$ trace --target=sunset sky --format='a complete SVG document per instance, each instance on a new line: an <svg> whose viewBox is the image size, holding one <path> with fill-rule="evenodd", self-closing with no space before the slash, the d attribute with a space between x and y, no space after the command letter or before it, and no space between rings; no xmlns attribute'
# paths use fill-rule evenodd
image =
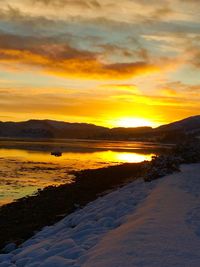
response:
<svg viewBox="0 0 200 267"><path fill-rule="evenodd" d="M156 126L200 113L200 0L194 0L98 0L0 0L0 121L19 121L31 119L53 119L74 122L84 122L111 127L120 126L132 126L147 125Z"/></svg>

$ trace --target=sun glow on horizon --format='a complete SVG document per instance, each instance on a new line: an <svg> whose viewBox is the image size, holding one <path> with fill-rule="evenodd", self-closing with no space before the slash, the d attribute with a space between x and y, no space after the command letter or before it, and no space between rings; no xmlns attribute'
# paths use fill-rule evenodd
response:
<svg viewBox="0 0 200 267"><path fill-rule="evenodd" d="M116 121L116 126L119 127L123 127L127 128L132 127L141 127L145 126L154 127L158 126L158 124L154 122L149 119L139 118L125 117L127 118L120 118L120 119Z"/></svg>

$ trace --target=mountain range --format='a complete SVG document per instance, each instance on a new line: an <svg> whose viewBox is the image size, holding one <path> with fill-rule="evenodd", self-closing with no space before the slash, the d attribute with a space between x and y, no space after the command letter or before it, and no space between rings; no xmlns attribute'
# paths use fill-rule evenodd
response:
<svg viewBox="0 0 200 267"><path fill-rule="evenodd" d="M98 126L92 124L80 123L72 123L59 121L49 120L31 120L23 122L0 122L0 138L31 138L35 139L42 138L57 138L98 139L105 139L118 140L123 139L142 140L169 141L175 141L186 136L195 136L200 135L200 115L195 116L191 117L185 119L168 124L160 126L156 128L146 127L139 127L125 128L121 127L109 129L109 128Z"/></svg>

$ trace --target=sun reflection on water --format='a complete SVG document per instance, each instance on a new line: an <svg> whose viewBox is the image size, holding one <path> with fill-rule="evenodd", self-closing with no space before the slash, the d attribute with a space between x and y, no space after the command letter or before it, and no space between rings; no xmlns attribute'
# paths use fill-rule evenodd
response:
<svg viewBox="0 0 200 267"><path fill-rule="evenodd" d="M15 199L34 193L37 189L52 185L57 185L65 183L71 183L73 178L69 174L70 171L74 170L99 168L122 163L126 163L141 162L145 160L151 160L153 154L149 152L143 153L138 148L131 151L124 142L119 148L120 143L114 144L113 149L110 149L112 143L103 144L104 150L97 144L94 149L94 144L87 144L83 147L74 146L74 147L67 146L61 157L55 157L51 155L51 151L38 151L24 148L23 149L13 148L0 148L0 205L11 202Z"/></svg>
<svg viewBox="0 0 200 267"><path fill-rule="evenodd" d="M147 160L151 160L151 157L155 154L149 153L151 154L144 154L129 152L121 152L111 151L107 151L105 152L101 152L99 153L99 157L101 157L103 161L104 160L108 162L117 163L132 163L141 162Z"/></svg>
<svg viewBox="0 0 200 267"><path fill-rule="evenodd" d="M141 162L147 160L151 160L151 159L154 154L146 155L139 154L135 153L119 153L117 156L117 157L119 160L120 161L132 163L135 162Z"/></svg>

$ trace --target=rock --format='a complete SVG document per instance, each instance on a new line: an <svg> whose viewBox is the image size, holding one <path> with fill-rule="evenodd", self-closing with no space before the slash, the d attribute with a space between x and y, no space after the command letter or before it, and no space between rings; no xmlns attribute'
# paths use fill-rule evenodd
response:
<svg viewBox="0 0 200 267"><path fill-rule="evenodd" d="M2 250L2 252L7 253L9 253L16 249L17 245L14 243L10 243L6 245Z"/></svg>
<svg viewBox="0 0 200 267"><path fill-rule="evenodd" d="M176 171L180 171L179 167L181 162L181 158L176 156L170 155L160 155L162 156L157 156L153 157L146 174L144 178L144 179L146 182L151 181L158 178L162 177L168 174L170 174Z"/></svg>

